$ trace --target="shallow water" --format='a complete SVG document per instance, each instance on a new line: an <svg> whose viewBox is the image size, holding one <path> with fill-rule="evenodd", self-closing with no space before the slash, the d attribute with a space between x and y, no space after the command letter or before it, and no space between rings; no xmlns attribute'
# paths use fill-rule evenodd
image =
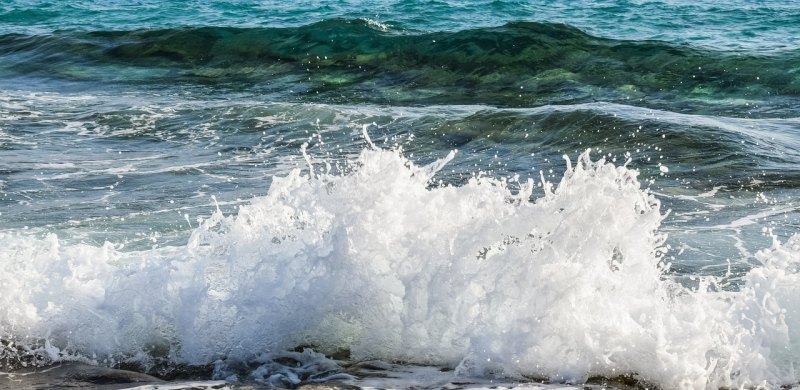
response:
<svg viewBox="0 0 800 390"><path fill-rule="evenodd" d="M212 379L268 384L283 380L269 356L304 345L326 354L349 351L354 362L368 359L451 368L450 376L478 380L543 378L554 383L582 384L591 377L627 375L664 388L773 387L798 383L798 215L796 202L800 180L800 47L797 43L800 10L791 4L772 2L710 6L684 2L578 2L567 4L432 1L305 3L218 2L211 4L14 1L0 7L0 360L8 369L71 360L164 373L188 365L212 367Z"/></svg>

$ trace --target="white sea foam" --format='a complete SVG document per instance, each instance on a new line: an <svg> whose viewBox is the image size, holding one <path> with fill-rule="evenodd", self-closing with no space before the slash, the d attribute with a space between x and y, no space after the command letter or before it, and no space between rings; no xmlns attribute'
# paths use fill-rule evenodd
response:
<svg viewBox="0 0 800 390"><path fill-rule="evenodd" d="M113 246L67 245L51 234L42 238L13 232L0 233L0 337L15 344L0 346L7 363L35 348L51 360L81 356L106 365L125 358L147 362L155 354L178 363L201 364L216 362L221 373L228 362L259 361L266 354L301 345L314 345L322 353L348 348L355 360L372 359L452 366L456 375L517 377L525 375L578 384L592 375L614 376L628 372L666 388L717 388L723 386L777 385L798 382L800 357L800 237L757 254L762 264L745 275L743 286L737 292L719 292L714 278L699 280L700 289L688 289L671 280L662 261L659 201L640 187L636 172L582 155L557 186L542 182L544 194L531 202L532 193L542 193L532 182L520 183L521 191L511 191L506 181L475 177L461 187L431 186L430 180L446 161L419 168L395 151L364 150L346 174L305 174L300 169L274 179L267 195L241 207L237 215L224 216L218 211L196 228L186 246L124 253ZM270 380L268 368L252 373L255 379Z"/></svg>

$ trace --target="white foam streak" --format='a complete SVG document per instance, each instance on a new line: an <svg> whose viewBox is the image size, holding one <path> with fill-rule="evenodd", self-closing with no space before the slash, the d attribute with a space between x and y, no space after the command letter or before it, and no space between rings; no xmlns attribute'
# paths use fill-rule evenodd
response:
<svg viewBox="0 0 800 390"><path fill-rule="evenodd" d="M709 227L707 229L727 229L736 230L749 225L756 224L759 220L778 215L785 214L795 211L797 207L791 206L787 206L783 207L774 207L771 209L763 211L750 215L739 218L726 224L722 224Z"/></svg>
<svg viewBox="0 0 800 390"><path fill-rule="evenodd" d="M691 291L672 281L661 266L663 236L657 232L662 219L658 200L641 188L634 171L581 156L556 187L544 182L545 196L530 203L533 182L513 193L503 181L476 177L461 187L428 187L431 179L456 153L426 167L418 167L394 151L364 150L347 175L291 173L274 179L267 195L242 206L236 216L223 216L218 210L195 230L186 246L139 252L120 252L112 246L64 245L52 234L41 238L0 232L0 337L30 346L47 338L56 359L64 351L97 357L99 362L130 358L147 360L155 351L178 363L206 364L219 360L253 360L262 354L310 344L325 352L348 348L354 358L455 366L459 375L496 376L536 376L578 383L593 375L614 376L629 372L664 388L708 388L787 384L799 380L793 369L800 361L799 238L757 254L763 264L747 274L740 292L715 292L715 278L701 280L701 289Z"/></svg>

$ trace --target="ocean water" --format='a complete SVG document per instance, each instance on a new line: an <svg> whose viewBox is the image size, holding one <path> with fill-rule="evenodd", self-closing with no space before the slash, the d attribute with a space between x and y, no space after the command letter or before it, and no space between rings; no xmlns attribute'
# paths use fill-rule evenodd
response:
<svg viewBox="0 0 800 390"><path fill-rule="evenodd" d="M164 375L196 366L210 380L290 386L317 380L350 380L367 387L430 387L443 376L481 381L545 381L558 388L615 377L669 390L796 386L800 377L800 5L791 2L601 1L550 2L437 0L297 2L233 1L7 1L0 4L0 366L6 371L70 360ZM387 382L359 382L350 367L366 361L414 374Z"/></svg>

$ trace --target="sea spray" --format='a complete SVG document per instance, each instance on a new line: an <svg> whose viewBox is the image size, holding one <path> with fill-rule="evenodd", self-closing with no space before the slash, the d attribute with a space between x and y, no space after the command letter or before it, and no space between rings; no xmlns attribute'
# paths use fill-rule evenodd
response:
<svg viewBox="0 0 800 390"><path fill-rule="evenodd" d="M687 288L673 280L664 262L664 236L657 231L663 217L658 199L640 187L635 171L581 155L555 188L548 183L518 183L476 176L461 186L435 185L430 180L444 162L418 167L395 150L364 149L345 174L311 173L297 169L283 177L275 177L266 196L255 198L235 215L224 216L217 210L194 231L187 245L127 253L106 245L65 244L52 234L38 237L12 231L0 234L0 333L5 365L42 364L63 359L84 359L111 366L125 360L152 366L158 359L175 364L215 364L219 376L239 362L253 362L252 378L270 384L267 355L308 344L325 353L348 349L353 360L374 359L449 366L464 376L543 377L554 381L579 383L590 377L629 374L665 388L708 388L788 384L799 380L793 367L798 361L798 238L759 253L762 264L746 274L739 292L718 291L713 276L700 281L700 288Z"/></svg>

